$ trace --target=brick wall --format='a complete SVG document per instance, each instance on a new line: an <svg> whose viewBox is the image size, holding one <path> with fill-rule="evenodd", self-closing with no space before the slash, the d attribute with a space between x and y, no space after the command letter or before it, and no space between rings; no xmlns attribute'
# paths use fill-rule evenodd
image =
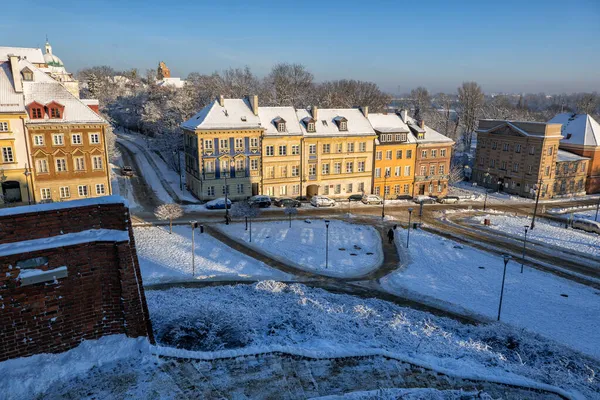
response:
<svg viewBox="0 0 600 400"><path fill-rule="evenodd" d="M1 243L13 242L19 237L30 239L53 236L96 228L129 230L130 242L93 242L0 257L0 361L45 352L61 352L77 346L83 339L96 339L105 335L123 333L130 337L147 336L153 341L152 333L132 231L130 226L128 209L122 204L107 204L0 217ZM20 270L16 268L17 262L36 257L47 257L48 263L36 268L46 270L67 266L68 276L57 281L21 286L17 280Z"/></svg>

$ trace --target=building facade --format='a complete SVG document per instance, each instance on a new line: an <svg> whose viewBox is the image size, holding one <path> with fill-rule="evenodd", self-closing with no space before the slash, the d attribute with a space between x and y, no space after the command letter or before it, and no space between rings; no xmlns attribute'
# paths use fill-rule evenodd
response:
<svg viewBox="0 0 600 400"><path fill-rule="evenodd" d="M586 195L586 183L588 170L588 166L591 160L586 157L582 157L576 154L559 149L558 152L556 166L556 173L553 192L555 197L563 196L582 195Z"/></svg>

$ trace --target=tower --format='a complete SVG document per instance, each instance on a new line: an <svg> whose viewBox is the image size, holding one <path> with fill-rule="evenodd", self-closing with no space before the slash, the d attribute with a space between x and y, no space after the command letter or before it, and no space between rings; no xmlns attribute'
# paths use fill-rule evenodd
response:
<svg viewBox="0 0 600 400"><path fill-rule="evenodd" d="M165 78L170 78L171 76L169 68L166 65L163 61L160 61L159 64L157 72L157 80L162 80Z"/></svg>

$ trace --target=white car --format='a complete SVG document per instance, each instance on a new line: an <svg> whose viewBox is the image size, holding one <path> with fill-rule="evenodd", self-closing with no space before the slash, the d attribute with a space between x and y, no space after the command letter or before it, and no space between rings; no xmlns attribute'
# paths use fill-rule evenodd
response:
<svg viewBox="0 0 600 400"><path fill-rule="evenodd" d="M325 196L313 196L310 201L312 206L319 207L332 207L336 204L334 200L329 198Z"/></svg>
<svg viewBox="0 0 600 400"><path fill-rule="evenodd" d="M583 219L575 219L572 223L572 227L576 229L580 229L585 231L588 232L592 232L598 234L600 234L600 224L599 222Z"/></svg>
<svg viewBox="0 0 600 400"><path fill-rule="evenodd" d="M383 201L382 198L376 195L366 195L362 197L361 201L365 204L378 204L376 205L382 204Z"/></svg>

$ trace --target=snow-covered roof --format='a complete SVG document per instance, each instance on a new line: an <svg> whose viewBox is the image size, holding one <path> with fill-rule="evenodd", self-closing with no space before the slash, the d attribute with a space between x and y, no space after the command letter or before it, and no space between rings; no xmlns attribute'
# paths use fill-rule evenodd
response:
<svg viewBox="0 0 600 400"><path fill-rule="evenodd" d="M15 92L13 84L11 67L9 62L0 62L0 113L24 113L24 103L23 94Z"/></svg>
<svg viewBox="0 0 600 400"><path fill-rule="evenodd" d="M406 116L406 122L411 129L415 131L424 133L424 138L420 139L416 136L416 142L425 144L426 143L445 143L452 144L455 142L453 140L438 132L432 128L427 125L424 125L424 128L421 128L416 120L410 116Z"/></svg>
<svg viewBox="0 0 600 400"><path fill-rule="evenodd" d="M23 81L24 102L26 106L34 101L43 104L47 104L53 101L56 101L65 107L61 119L53 119L46 115L44 119L27 119L27 124L62 123L105 123L107 122L75 96L59 82L55 80L46 74L27 60L20 60L18 64L20 71L26 67L33 71L34 77L33 81Z"/></svg>
<svg viewBox="0 0 600 400"><path fill-rule="evenodd" d="M560 134L556 135L546 134L550 123L523 121L495 120L493 119L484 119L480 121L480 128L475 132L486 133L492 132L502 127L506 126L511 128L524 136L543 138L549 138L562 137Z"/></svg>
<svg viewBox="0 0 600 400"><path fill-rule="evenodd" d="M23 214L30 213L35 213L58 210L80 207L108 204L122 204L126 207L128 207L128 202L123 197L115 195L105 196L64 202L48 203L24 206L5 208L0 209L0 217Z"/></svg>
<svg viewBox="0 0 600 400"><path fill-rule="evenodd" d="M15 55L20 57L25 58L29 61L36 64L45 64L44 56L40 48L7 47L0 46L0 62L4 61L8 61L8 55Z"/></svg>
<svg viewBox="0 0 600 400"><path fill-rule="evenodd" d="M258 110L259 118L262 126L265 130L265 134L270 135L302 135L302 132L298 118L296 114L296 110L292 107L259 107ZM284 132L278 132L275 121L278 117L285 121L286 131Z"/></svg>
<svg viewBox="0 0 600 400"><path fill-rule="evenodd" d="M548 123L555 123L562 124L561 132L564 138L561 141L562 144L569 144L591 146L600 146L600 124L587 114L561 113L552 118Z"/></svg>
<svg viewBox="0 0 600 400"><path fill-rule="evenodd" d="M376 135L369 121L359 109L318 109L315 125L315 132L307 132L306 127L304 123L300 124L303 135L308 137L313 136L353 136ZM308 117L312 118L312 114L310 110L304 109L297 109L296 113L298 120L302 121L303 119ZM338 127L338 121L343 116L347 121L347 131L340 131Z"/></svg>
<svg viewBox="0 0 600 400"><path fill-rule="evenodd" d="M185 84L185 81L178 77L166 77L161 80L157 81L157 85L160 86L169 86L179 88L183 88Z"/></svg>
<svg viewBox="0 0 600 400"><path fill-rule="evenodd" d="M376 132L383 133L406 133L410 132L410 131L407 125L400 117L400 116L394 113L385 114L381 113L369 113L368 118L372 126Z"/></svg>
<svg viewBox="0 0 600 400"><path fill-rule="evenodd" d="M589 158L580 156L576 154L563 150L559 149L557 153L557 162L569 162L576 161L589 160Z"/></svg>
<svg viewBox="0 0 600 400"><path fill-rule="evenodd" d="M261 128L260 118L254 114L251 106L247 99L224 99L222 107L217 99L212 102L188 120L182 123L182 127L193 130L236 129L254 129Z"/></svg>

